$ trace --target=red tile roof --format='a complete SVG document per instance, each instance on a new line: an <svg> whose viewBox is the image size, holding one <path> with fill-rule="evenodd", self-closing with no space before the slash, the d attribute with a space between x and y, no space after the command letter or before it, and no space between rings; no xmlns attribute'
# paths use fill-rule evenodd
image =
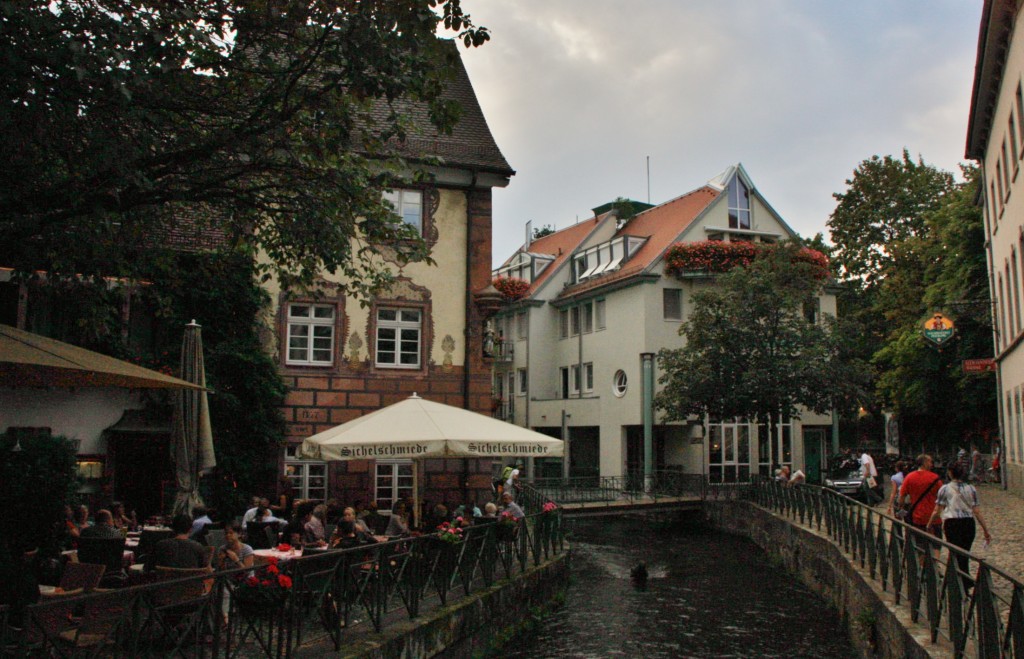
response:
<svg viewBox="0 0 1024 659"><path fill-rule="evenodd" d="M648 238L645 244L625 263L617 270L594 277L564 289L557 299L563 299L579 295L641 274L661 256L667 248L675 242L679 236L721 193L718 189L706 185L693 191L638 214L630 220L614 236L636 236Z"/></svg>
<svg viewBox="0 0 1024 659"><path fill-rule="evenodd" d="M533 295L538 289L591 233L598 225L604 216L599 216L585 220L532 241L525 251L529 253L553 255L555 258L538 276L531 284L528 295ZM508 265L514 257L524 251L521 247L501 265Z"/></svg>

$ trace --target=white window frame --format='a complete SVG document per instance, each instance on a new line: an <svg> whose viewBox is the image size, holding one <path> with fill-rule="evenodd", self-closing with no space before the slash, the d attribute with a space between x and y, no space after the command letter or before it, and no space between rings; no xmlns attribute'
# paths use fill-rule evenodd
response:
<svg viewBox="0 0 1024 659"><path fill-rule="evenodd" d="M376 308L374 312L376 321L374 353L374 363L379 368L387 368L413 370L421 368L423 358L422 354L424 309L418 308L381 306ZM381 329L394 331L395 335L393 340L395 344L394 355L394 362L381 361ZM416 331L415 363L402 363L402 355L413 353L402 350L402 344L410 341L404 338L403 334L408 331ZM380 315L382 311L396 311L396 320L381 319ZM402 319L403 313L418 313L418 321L411 321ZM389 341L393 339L384 339Z"/></svg>
<svg viewBox="0 0 1024 659"><path fill-rule="evenodd" d="M519 368L517 371L517 395L524 396L527 394L528 385L527 368Z"/></svg>
<svg viewBox="0 0 1024 659"><path fill-rule="evenodd" d="M526 311L515 314L517 338L520 340L524 340L528 339L529 329L528 315Z"/></svg>
<svg viewBox="0 0 1024 659"><path fill-rule="evenodd" d="M423 206L424 196L422 190L414 189L399 189L385 190L383 195L384 199L393 205L395 213L405 222L421 233L423 229Z"/></svg>
<svg viewBox="0 0 1024 659"><path fill-rule="evenodd" d="M751 200L753 189L746 184L739 175L733 177L727 192L728 196L729 226L734 229L748 230L753 228L753 210ZM744 208L739 199L739 195L740 185L746 193L746 205ZM734 210L736 214L736 226L732 226L732 219L731 215ZM746 226L742 220L744 212L746 215Z"/></svg>
<svg viewBox="0 0 1024 659"><path fill-rule="evenodd" d="M570 367L570 394L577 394L580 392L581 380L581 364L575 364Z"/></svg>
<svg viewBox="0 0 1024 659"><path fill-rule="evenodd" d="M613 377L612 392L615 396L621 398L626 394L628 387L628 375L621 369L616 371Z"/></svg>
<svg viewBox="0 0 1024 659"><path fill-rule="evenodd" d="M663 320L671 322L677 322L683 320L683 293L682 289L676 288L662 288L663 298ZM678 317L669 316L669 296L671 295L677 298L678 306Z"/></svg>
<svg viewBox="0 0 1024 659"><path fill-rule="evenodd" d="M593 362L583 363L583 392L588 393L593 392L594 386L594 375Z"/></svg>
<svg viewBox="0 0 1024 659"><path fill-rule="evenodd" d="M581 331L584 333L592 333L594 330L594 317L593 302L587 302L581 305L581 310L580 314L581 318Z"/></svg>
<svg viewBox="0 0 1024 659"><path fill-rule="evenodd" d="M336 306L328 304L317 304L301 302L292 302L287 304L286 332L285 350L286 354L286 365L302 365L329 366L334 363L335 343L335 328ZM294 348L292 344L294 339L305 339L306 345L304 349L305 359L293 358L292 352ZM325 351L324 347L316 348L316 342L317 338L322 339L326 338L330 344L327 349L329 357L325 360L315 358L315 353ZM295 309L300 307L308 308L310 316L294 316ZM316 317L317 310L330 310L330 318ZM307 333L305 337L294 335L294 330L301 327L305 329ZM316 337L317 330L329 330L329 337Z"/></svg>
<svg viewBox="0 0 1024 659"><path fill-rule="evenodd" d="M298 451L299 445L286 446L284 471L283 476L289 480L291 491L293 498L325 500L328 489L328 478L327 463L323 461L305 460L298 457ZM322 478L322 485L310 487L310 481L315 478Z"/></svg>
<svg viewBox="0 0 1024 659"><path fill-rule="evenodd" d="M577 336L580 334L581 326L581 311L579 306L572 306L569 314L570 322L570 326L569 330L570 336Z"/></svg>
<svg viewBox="0 0 1024 659"><path fill-rule="evenodd" d="M606 320L606 299L598 299L594 303L595 330L600 331L606 329L607 325Z"/></svg>
<svg viewBox="0 0 1024 659"><path fill-rule="evenodd" d="M410 498L413 494L415 486L415 467L412 460L377 460L374 467L373 486L374 499L379 505L382 500L390 502L380 507L378 511L381 515L390 516L392 506L396 500ZM391 485L381 485L381 477L391 478ZM382 497L381 492L385 489L391 489L387 496ZM402 467L408 467L408 473L402 474Z"/></svg>

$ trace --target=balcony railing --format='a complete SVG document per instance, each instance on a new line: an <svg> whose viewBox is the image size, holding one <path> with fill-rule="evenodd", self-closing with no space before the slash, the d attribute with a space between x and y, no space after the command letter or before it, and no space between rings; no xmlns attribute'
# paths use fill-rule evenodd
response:
<svg viewBox="0 0 1024 659"><path fill-rule="evenodd" d="M514 357L514 343L511 341L498 340L494 342L489 354L484 355L499 363L505 363L512 362Z"/></svg>
<svg viewBox="0 0 1024 659"><path fill-rule="evenodd" d="M395 624L516 575L564 551L560 511L529 516L508 527L496 522L469 527L462 542L448 543L433 534L350 549L324 552L278 563L274 567L291 580L291 586L280 598L254 601L239 595L241 582L254 576L259 581L274 577L269 566L228 571L79 596L48 597L18 613L7 625L10 612L0 606L0 656L79 656L290 657L301 645L340 650L350 632L370 626L377 633Z"/></svg>

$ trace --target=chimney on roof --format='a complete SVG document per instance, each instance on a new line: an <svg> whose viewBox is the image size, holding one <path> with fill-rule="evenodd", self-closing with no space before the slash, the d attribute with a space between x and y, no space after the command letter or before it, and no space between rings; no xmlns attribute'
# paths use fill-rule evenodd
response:
<svg viewBox="0 0 1024 659"><path fill-rule="evenodd" d="M532 241L532 220L526 222L525 229L525 233L526 233L524 245L524 251L528 251Z"/></svg>

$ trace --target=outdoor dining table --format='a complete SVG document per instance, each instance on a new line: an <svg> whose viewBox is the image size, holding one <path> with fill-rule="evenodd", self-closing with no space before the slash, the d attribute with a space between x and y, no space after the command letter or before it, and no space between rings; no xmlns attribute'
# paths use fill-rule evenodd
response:
<svg viewBox="0 0 1024 659"><path fill-rule="evenodd" d="M286 561L294 558L298 558L302 556L302 548L292 548L287 551L280 551L276 548L270 549L262 549L254 550L253 555L266 558L275 558L279 561Z"/></svg>
<svg viewBox="0 0 1024 659"><path fill-rule="evenodd" d="M129 567L133 565L135 560L135 552L126 548L123 552L123 564L125 567ZM67 560L77 562L78 560L78 551L74 549L70 550L66 550L61 552L62 557ZM126 542L126 547L129 546Z"/></svg>

